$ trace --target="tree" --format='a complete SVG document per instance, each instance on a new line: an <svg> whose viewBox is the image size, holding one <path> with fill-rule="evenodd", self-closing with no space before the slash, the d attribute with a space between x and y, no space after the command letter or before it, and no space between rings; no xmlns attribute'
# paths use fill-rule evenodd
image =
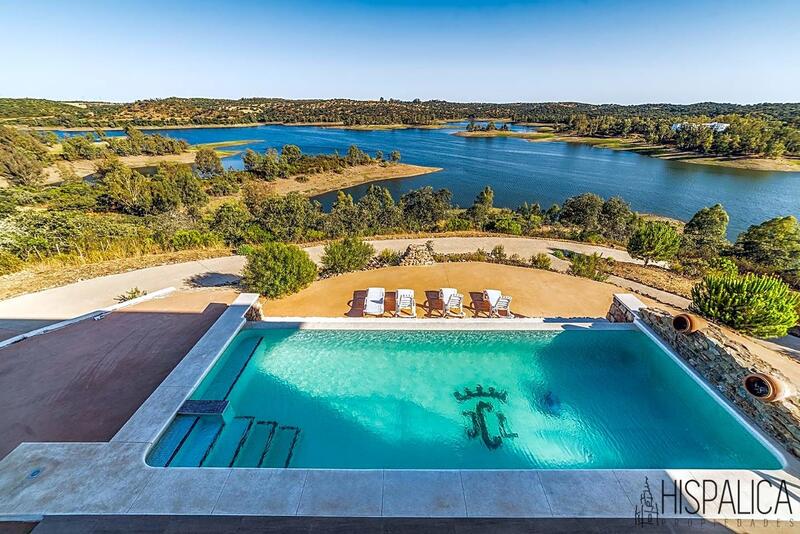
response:
<svg viewBox="0 0 800 534"><path fill-rule="evenodd" d="M307 237L311 232L319 230L322 222L321 207L319 202L310 200L306 197L296 192L292 192L284 196L279 196L263 190L250 183L245 190L245 203L257 224L277 239L289 241L295 241Z"/></svg>
<svg viewBox="0 0 800 534"><path fill-rule="evenodd" d="M291 144L287 144L282 147L281 154L281 159L287 164L291 166L296 165L300 160L302 156L301 149L296 145Z"/></svg>
<svg viewBox="0 0 800 534"><path fill-rule="evenodd" d="M665 222L659 221L647 221L637 226L630 238L626 250L635 258L643 259L646 266L651 261L664 261L672 259L676 254L680 246L681 236L673 226Z"/></svg>
<svg viewBox="0 0 800 534"><path fill-rule="evenodd" d="M325 246L323 255L321 259L323 267L326 272L339 274L363 269L375 254L375 250L372 245L357 238L353 237L347 237L339 241L330 242Z"/></svg>
<svg viewBox="0 0 800 534"><path fill-rule="evenodd" d="M117 166L103 176L101 182L105 189L105 194L101 197L100 202L110 208L125 213L135 215L144 215L150 212L152 204L150 181L140 173L125 166Z"/></svg>
<svg viewBox="0 0 800 534"><path fill-rule="evenodd" d="M420 189L409 191L401 197L400 204L403 216L403 222L406 227L414 231L434 229L439 221L445 219L447 212L451 207L451 192L445 189L434 191L432 187L427 186Z"/></svg>
<svg viewBox="0 0 800 534"><path fill-rule="evenodd" d="M685 226L680 249L681 258L698 258L706 261L719 256L722 251L728 246L726 236L729 217L722 205L718 204L711 207L704 207L695 214Z"/></svg>
<svg viewBox="0 0 800 534"><path fill-rule="evenodd" d="M396 163L400 162L401 158L401 155L399 150L392 150L390 154L390 161Z"/></svg>
<svg viewBox="0 0 800 534"><path fill-rule="evenodd" d="M759 337L781 337L800 320L798 313L800 309L800 294L791 291L787 284L775 277L748 273L744 275L730 274L710 274L692 289L692 308L702 315L748 334Z"/></svg>
<svg viewBox="0 0 800 534"><path fill-rule="evenodd" d="M350 235L359 235L366 229L366 225L361 216L361 212L355 204L352 196L341 191L339 191L330 211L325 220L325 229L327 234L332 237L338 237Z"/></svg>
<svg viewBox="0 0 800 534"><path fill-rule="evenodd" d="M358 201L357 205L359 216L365 227L372 234L385 233L402 227L402 211L397 205L388 189L374 185L370 185L365 195Z"/></svg>
<svg viewBox="0 0 800 534"><path fill-rule="evenodd" d="M159 165L154 180L159 180L172 185L179 195L181 205L188 208L201 206L208 202L208 197L204 191L201 183L188 165L178 163L164 162Z"/></svg>
<svg viewBox="0 0 800 534"><path fill-rule="evenodd" d="M621 243L627 242L636 220L636 216L630 208L629 204L619 197L612 197L604 202L601 209L599 217L599 222L600 230L603 236L611 240Z"/></svg>
<svg viewBox="0 0 800 534"><path fill-rule="evenodd" d="M222 164L218 155L212 148L206 147L202 147L197 152L195 160L195 167L200 176L205 179L209 179L220 175L224 172Z"/></svg>
<svg viewBox="0 0 800 534"><path fill-rule="evenodd" d="M474 226L478 229L484 229L489 219L489 216L493 207L493 201L494 195L493 191L490 187L486 186L477 196L472 206L466 211L466 217L472 221Z"/></svg>
<svg viewBox="0 0 800 534"><path fill-rule="evenodd" d="M737 238L734 248L734 253L739 257L759 265L778 271L786 271L800 269L800 225L794 216L774 218L758 225L751 226Z"/></svg>
<svg viewBox="0 0 800 534"><path fill-rule="evenodd" d="M238 246L244 242L247 234L247 229L253 219L244 206L233 202L229 202L221 205L215 212L209 226L211 230L219 234L227 245L232 246Z"/></svg>
<svg viewBox="0 0 800 534"><path fill-rule="evenodd" d="M593 193L587 193L569 198L564 202L559 218L561 222L581 227L585 231L594 231L598 229L601 211L604 203L603 199L599 196Z"/></svg>
<svg viewBox="0 0 800 534"><path fill-rule="evenodd" d="M10 183L18 185L38 185L44 178L43 172L44 166L50 162L49 152L46 146L36 137L24 131L14 128L0 125L0 177L7 179Z"/></svg>
<svg viewBox="0 0 800 534"><path fill-rule="evenodd" d="M317 277L317 268L306 252L294 245L274 242L255 247L250 247L246 253L247 261L243 271L242 284L249 291L256 292L268 298L276 298L296 292L308 286Z"/></svg>

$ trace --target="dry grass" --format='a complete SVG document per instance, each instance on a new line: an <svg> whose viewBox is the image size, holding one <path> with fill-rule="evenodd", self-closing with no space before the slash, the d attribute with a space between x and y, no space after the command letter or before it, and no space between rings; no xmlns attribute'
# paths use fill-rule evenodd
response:
<svg viewBox="0 0 800 534"><path fill-rule="evenodd" d="M24 294L61 286L88 279L162 265L186 262L229 255L231 250L224 248L211 248L138 256L87 264L74 264L52 261L33 265L22 271L8 275L0 276L0 300Z"/></svg>
<svg viewBox="0 0 800 534"><path fill-rule="evenodd" d="M685 277L676 273L659 267L649 266L620 262L616 262L612 271L617 276L640 283L690 299L691 297L691 289L699 280Z"/></svg>

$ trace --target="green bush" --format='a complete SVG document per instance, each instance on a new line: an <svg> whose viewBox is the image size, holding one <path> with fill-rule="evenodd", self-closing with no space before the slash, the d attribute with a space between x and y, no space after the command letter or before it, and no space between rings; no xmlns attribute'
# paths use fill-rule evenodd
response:
<svg viewBox="0 0 800 534"><path fill-rule="evenodd" d="M493 223L492 227L496 232L513 235L522 235L522 224L512 216L507 215L498 217Z"/></svg>
<svg viewBox="0 0 800 534"><path fill-rule="evenodd" d="M201 232L197 230L179 230L171 237L171 246L176 250L186 250L205 247L215 246L220 244L217 236L210 232Z"/></svg>
<svg viewBox="0 0 800 534"><path fill-rule="evenodd" d="M242 284L248 291L256 292L269 298L277 298L299 291L309 285L317 277L317 268L306 252L294 245L272 242L261 246L243 247L247 260L243 273Z"/></svg>
<svg viewBox="0 0 800 534"><path fill-rule="evenodd" d="M402 256L400 252L389 249L384 249L378 254L377 258L382 265L391 266L396 266L400 263Z"/></svg>
<svg viewBox="0 0 800 534"><path fill-rule="evenodd" d="M594 253L590 255L578 254L571 255L570 262L569 274L587 278L598 281L605 281L608 277L609 270L613 265L613 259L604 257L598 253Z"/></svg>
<svg viewBox="0 0 800 534"><path fill-rule="evenodd" d="M530 260L530 265L534 268L548 270L551 268L551 259L547 254L543 253L539 253L532 256Z"/></svg>
<svg viewBox="0 0 800 534"><path fill-rule="evenodd" d="M776 277L748 273L742 276L730 274L725 275L713 274L708 275L692 289L692 309L702 315L743 332L758 337L778 337L786 335L788 330L799 322L798 307L800 307L800 294L791 291L788 285Z"/></svg>
<svg viewBox="0 0 800 534"><path fill-rule="evenodd" d="M504 246L498 243L492 250L490 254L493 260L498 261L502 261L506 259L507 255L505 251Z"/></svg>
<svg viewBox="0 0 800 534"><path fill-rule="evenodd" d="M22 260L15 255L5 250L0 250L0 276L13 273L21 270L24 264Z"/></svg>
<svg viewBox="0 0 800 534"><path fill-rule="evenodd" d="M711 258L707 263L707 270L708 274L735 275L739 274L738 267L735 262L728 258L724 257Z"/></svg>
<svg viewBox="0 0 800 534"><path fill-rule="evenodd" d="M232 246L238 245L246 240L248 227L251 225L252 218L246 208L242 205L235 203L224 203L214 213L213 217L209 224L212 230L221 236L225 243Z"/></svg>
<svg viewBox="0 0 800 534"><path fill-rule="evenodd" d="M469 230L473 227L469 220L459 217L452 217L447 219L444 228L445 231L464 231Z"/></svg>
<svg viewBox="0 0 800 534"><path fill-rule="evenodd" d="M374 247L370 244L353 237L348 237L338 241L330 242L325 246L324 253L321 260L323 267L326 272L338 274L353 271L361 270L366 266L375 253Z"/></svg>
<svg viewBox="0 0 800 534"><path fill-rule="evenodd" d="M137 287L134 287L116 297L115 300L119 303L126 302L147 295L147 292L142 290Z"/></svg>

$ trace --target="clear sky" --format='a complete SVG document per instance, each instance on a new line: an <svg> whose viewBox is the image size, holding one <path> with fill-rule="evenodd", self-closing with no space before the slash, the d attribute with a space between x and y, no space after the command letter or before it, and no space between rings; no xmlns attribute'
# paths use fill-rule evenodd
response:
<svg viewBox="0 0 800 534"><path fill-rule="evenodd" d="M364 99L388 98L502 102L521 101L571 101L618 103L723 101L744 103L800 101L800 0L673 0L605 1L577 0L516 2L455 0L407 1L174 1L0 0L0 96L119 101L172 96L324 98L337 97Z"/></svg>

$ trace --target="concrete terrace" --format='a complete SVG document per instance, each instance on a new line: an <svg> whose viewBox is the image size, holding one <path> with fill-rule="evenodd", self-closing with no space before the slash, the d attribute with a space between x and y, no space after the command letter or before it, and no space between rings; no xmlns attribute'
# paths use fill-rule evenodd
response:
<svg viewBox="0 0 800 534"><path fill-rule="evenodd" d="M0 463L0 518L68 514L181 515L359 517L444 517L455 518L520 517L553 518L566 517L631 518L646 475L658 498L661 481L696 479L753 481L781 478L789 482L796 512L780 514L782 520L799 518L797 463L790 459L786 471L620 470L367 470L186 468L148 468L143 458L181 404L215 362L233 336L245 325L244 314L256 300L254 295L241 295L221 316L110 441L94 443L23 443ZM350 319L351 327L412 328L416 326L471 329L638 328L632 324L612 324L605 322L545 323L527 319L513 320L468 319L459 321L430 319L422 321ZM280 320L247 325L254 328L281 327ZM298 327L315 327L314 318L292 323ZM319 320L316 327L330 327ZM715 517L713 510L703 515Z"/></svg>
<svg viewBox="0 0 800 534"><path fill-rule="evenodd" d="M199 291L174 294L167 297L148 301L114 312L99 320L88 319L46 334L30 338L0 349L0 421L0 458L23 442L80 441L108 441L141 405L234 299L234 291Z"/></svg>

